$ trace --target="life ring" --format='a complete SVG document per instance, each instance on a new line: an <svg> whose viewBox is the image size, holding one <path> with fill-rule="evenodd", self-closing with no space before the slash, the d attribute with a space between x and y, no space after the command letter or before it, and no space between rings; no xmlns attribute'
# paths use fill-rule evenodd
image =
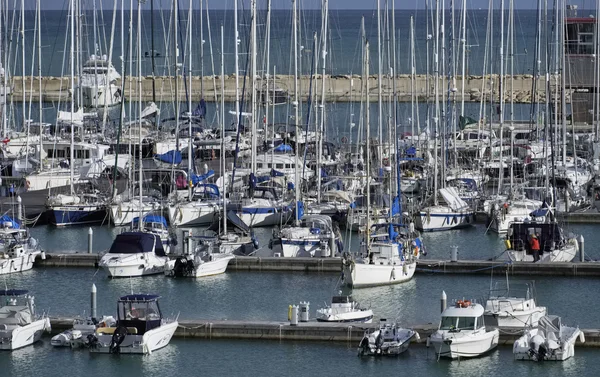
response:
<svg viewBox="0 0 600 377"><path fill-rule="evenodd" d="M456 303L456 307L459 308L466 308L470 306L471 304L472 303L468 300L458 300Z"/></svg>

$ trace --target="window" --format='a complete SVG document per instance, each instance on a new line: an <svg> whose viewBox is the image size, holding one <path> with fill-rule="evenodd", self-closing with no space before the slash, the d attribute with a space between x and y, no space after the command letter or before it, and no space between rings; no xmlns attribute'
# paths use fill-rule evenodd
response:
<svg viewBox="0 0 600 377"><path fill-rule="evenodd" d="M440 328L442 330L452 330L456 328L457 318L458 317L442 317Z"/></svg>
<svg viewBox="0 0 600 377"><path fill-rule="evenodd" d="M475 327L475 321L476 317L459 317L458 320L458 324L457 328L460 329L474 329Z"/></svg>
<svg viewBox="0 0 600 377"><path fill-rule="evenodd" d="M292 168L291 167L291 165L289 164L285 164L285 168L288 169Z"/></svg>
<svg viewBox="0 0 600 377"><path fill-rule="evenodd" d="M482 328L484 325L484 317L483 315L477 318L477 322L476 329Z"/></svg>
<svg viewBox="0 0 600 377"><path fill-rule="evenodd" d="M277 164L276 165L276 169L283 169L284 164L279 163Z"/></svg>

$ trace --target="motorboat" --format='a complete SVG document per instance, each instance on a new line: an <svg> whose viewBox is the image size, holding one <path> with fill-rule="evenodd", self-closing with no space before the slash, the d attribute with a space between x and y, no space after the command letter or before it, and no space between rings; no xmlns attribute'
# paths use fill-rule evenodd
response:
<svg viewBox="0 0 600 377"><path fill-rule="evenodd" d="M45 252L40 249L35 239L29 235L28 230L20 225L19 223L6 215L3 215L0 219L2 228L0 228L0 275L26 271L32 269L35 261L38 256L45 260Z"/></svg>
<svg viewBox="0 0 600 377"><path fill-rule="evenodd" d="M132 294L119 298L117 306L117 320L115 326L98 327L88 339L90 352L99 353L124 354L149 354L168 345L178 326L178 321L164 319L158 303L159 296L151 294Z"/></svg>
<svg viewBox="0 0 600 377"><path fill-rule="evenodd" d="M413 338L419 339L418 333L411 329L405 329L394 323L388 323L385 319L381 319L380 327L375 330L367 330L364 335L359 344L358 351L358 356L395 356L399 355L407 350Z"/></svg>
<svg viewBox="0 0 600 377"><path fill-rule="evenodd" d="M346 285L355 288L378 286L402 283L411 280L416 270L416 260L421 253L422 245L420 239L411 227L407 228L398 224L385 224L381 226L375 225L373 234L367 234L368 240L362 244L360 253L356 256L345 253L342 258L343 266L343 278ZM378 233L377 229L387 231Z"/></svg>
<svg viewBox="0 0 600 377"><path fill-rule="evenodd" d="M487 326L497 326L503 328L516 328L533 327L537 326L539 319L547 314L547 308L542 306L538 306L535 299L535 287L533 282L525 282L521 284L509 286L508 281L505 287L498 284L490 291L490 295L486 302L484 315Z"/></svg>
<svg viewBox="0 0 600 377"><path fill-rule="evenodd" d="M0 290L0 310L0 350L13 350L28 346L40 340L44 332L50 332L51 328L50 321L46 315L36 316L34 297L28 294L28 290L10 289L5 290Z"/></svg>
<svg viewBox="0 0 600 377"><path fill-rule="evenodd" d="M334 256L340 252L342 247L341 237L339 233L339 229L334 229L331 217L324 215L304 215L297 226L291 226L282 228L279 232L274 232L271 248L276 253L284 257L327 257ZM297 204L300 206L301 202Z"/></svg>
<svg viewBox="0 0 600 377"><path fill-rule="evenodd" d="M529 246L532 235L537 235L540 244L539 259L536 263L555 262L569 262L573 260L577 254L579 247L578 241L574 235L565 236L561 227L554 221L542 223L531 221L525 221L521 222L513 222L509 226L505 242L506 250L498 259L507 259L513 262L534 262L534 256Z"/></svg>
<svg viewBox="0 0 600 377"><path fill-rule="evenodd" d="M373 310L361 307L358 302L354 301L352 297L348 295L333 296L330 305L326 307L317 310L317 321L322 322L358 322L371 323L373 316Z"/></svg>
<svg viewBox="0 0 600 377"><path fill-rule="evenodd" d="M513 350L514 358L518 360L543 361L545 360L558 361L563 361L568 359L574 355L575 344L578 338L582 344L585 342L584 333L577 327L573 327L563 326L560 317L551 315L541 317L537 326L526 330L524 335L517 339L513 345Z"/></svg>
<svg viewBox="0 0 600 377"><path fill-rule="evenodd" d="M163 273L167 262L169 259L166 255L162 242L159 236L151 233L135 231L137 232L125 232L117 235L108 252L100 258L99 266L105 269L110 277L132 277Z"/></svg>
<svg viewBox="0 0 600 377"><path fill-rule="evenodd" d="M73 322L73 327L56 335L51 338L51 345L55 347L63 347L80 348L86 346L88 341L88 336L94 334L97 328L108 327L114 326L117 323L113 316L105 316L100 320L96 320L92 318L75 318Z"/></svg>
<svg viewBox="0 0 600 377"><path fill-rule="evenodd" d="M117 82L121 77L112 64L108 59L106 55L99 56L91 55L89 59L84 63L80 77L80 87L82 95L82 102L83 106L93 108L102 108L106 106L110 107L120 104L122 99L121 90Z"/></svg>
<svg viewBox="0 0 600 377"><path fill-rule="evenodd" d="M228 265L229 261L236 257L230 253L212 252L212 246L198 247L193 255L183 256L178 257L174 260L169 261L165 269L165 274L174 277L203 277L216 275L224 273Z"/></svg>
<svg viewBox="0 0 600 377"><path fill-rule="evenodd" d="M435 351L438 356L452 359L477 357L489 352L497 347L499 339L499 329L486 329L484 318L484 308L479 304L466 300L459 300L442 312L439 328L429 337L428 344L433 344Z"/></svg>

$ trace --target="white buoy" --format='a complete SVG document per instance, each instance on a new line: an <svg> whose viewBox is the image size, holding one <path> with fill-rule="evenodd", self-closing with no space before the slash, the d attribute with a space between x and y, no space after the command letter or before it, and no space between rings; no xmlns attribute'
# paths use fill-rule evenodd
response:
<svg viewBox="0 0 600 377"><path fill-rule="evenodd" d="M441 301L441 312L442 312L446 309L447 305L447 296L445 292L445 291L442 292Z"/></svg>
<svg viewBox="0 0 600 377"><path fill-rule="evenodd" d="M88 231L88 254L91 254L93 251L93 229L90 227Z"/></svg>
<svg viewBox="0 0 600 377"><path fill-rule="evenodd" d="M98 318L97 317L97 297L96 299L97 293L97 289L95 285L95 284L92 285L91 294L91 315L92 319Z"/></svg>
<svg viewBox="0 0 600 377"><path fill-rule="evenodd" d="M20 222L21 221L23 220L22 203L22 199L19 195L17 198L17 218Z"/></svg>
<svg viewBox="0 0 600 377"><path fill-rule="evenodd" d="M584 243L584 239L583 235L580 235L579 238L579 247L580 257L580 261L583 262L585 261L585 254Z"/></svg>

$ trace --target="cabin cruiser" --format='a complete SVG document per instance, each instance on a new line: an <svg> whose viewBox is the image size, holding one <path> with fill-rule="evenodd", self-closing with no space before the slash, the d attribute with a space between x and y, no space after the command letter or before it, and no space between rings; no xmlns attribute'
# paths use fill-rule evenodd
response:
<svg viewBox="0 0 600 377"><path fill-rule="evenodd" d="M102 108L106 106L110 107L120 104L122 99L122 94L117 82L121 77L112 64L108 59L106 55L99 56L91 55L89 59L84 63L81 74L79 77L80 81L79 85L82 95L82 106L90 108Z"/></svg>
<svg viewBox="0 0 600 377"><path fill-rule="evenodd" d="M341 236L338 229L334 229L332 222L331 217L323 215L303 215L298 226L283 227L279 232L274 232L271 248L282 257L327 257L334 256L343 251L342 248ZM298 202L298 206L302 206L302 202Z"/></svg>
<svg viewBox="0 0 600 377"><path fill-rule="evenodd" d="M132 294L121 297L118 301L117 310L117 320L115 325L110 327L98 327L93 334L88 337L90 352L99 353L122 354L149 354L168 345L178 326L178 320L169 321L163 318L158 302L159 296L151 294Z"/></svg>
<svg viewBox="0 0 600 377"><path fill-rule="evenodd" d="M565 236L562 230L555 221L547 223L543 223L524 221L526 222L513 222L509 226L505 242L506 250L498 259L509 260L515 262L569 262L573 260L579 249L578 242L574 235ZM537 261L530 247L530 241L533 235L537 237L540 245L539 258Z"/></svg>
<svg viewBox="0 0 600 377"><path fill-rule="evenodd" d="M416 260L421 252L421 240L411 227L407 229L401 225L395 224L386 224L382 226L375 225L373 234L367 233L371 239L361 245L361 253L355 257L345 253L342 260L343 264L343 279L346 285L356 288L395 284L402 283L412 279L416 269ZM378 228L386 232L377 232Z"/></svg>
<svg viewBox="0 0 600 377"><path fill-rule="evenodd" d="M166 264L169 258L167 257L161 240L158 235L137 231L135 232L125 232L117 235L108 252L100 258L99 266L105 269L110 277L132 277L163 273Z"/></svg>
<svg viewBox="0 0 600 377"><path fill-rule="evenodd" d="M574 347L578 337L581 343L585 342L584 333L577 327L573 327L563 326L560 317L551 315L541 317L536 327L532 328L526 330L524 335L517 339L513 345L513 354L515 359L519 360L542 361L546 360L557 361L563 361L568 359L574 355Z"/></svg>
<svg viewBox="0 0 600 377"><path fill-rule="evenodd" d="M535 287L533 282L528 282L517 285L517 288L508 286L508 280L506 287L501 286L497 284L490 292L489 297L486 302L484 315L487 326L496 326L504 328L510 327L515 328L533 327L537 326L539 319L547 314L547 308L542 306L538 306L535 299ZM519 292L517 295L513 292Z"/></svg>
<svg viewBox="0 0 600 377"><path fill-rule="evenodd" d="M444 357L453 359L462 358L467 358L480 356L496 348L499 340L499 329L488 330L485 325L484 318L484 309L481 305L465 300L458 300L451 306L442 311L440 324L438 330L432 334L429 338L428 344L433 344L436 354L440 357Z"/></svg>
<svg viewBox="0 0 600 377"><path fill-rule="evenodd" d="M367 331L359 344L358 351L358 356L379 356L383 355L390 356L396 356L406 351L409 347L410 343L413 338L419 339L418 333L410 329L404 329L394 323L388 323L385 319L381 319L379 328L373 331Z"/></svg>
<svg viewBox="0 0 600 377"><path fill-rule="evenodd" d="M438 190L438 202L432 205L424 207L415 217L415 224L417 229L424 231L437 231L457 229L468 227L474 223L474 211L464 200L460 198L459 192L453 187L446 187Z"/></svg>
<svg viewBox="0 0 600 377"><path fill-rule="evenodd" d="M317 321L322 322L358 322L371 323L373 316L373 311L362 307L348 295L332 296L331 305L317 310Z"/></svg>
<svg viewBox="0 0 600 377"><path fill-rule="evenodd" d="M0 323L0 350L15 350L32 344L40 340L44 331L50 332L51 328L49 318L44 315L40 317L36 315L34 297L28 294L27 290L10 289L0 290Z"/></svg>

